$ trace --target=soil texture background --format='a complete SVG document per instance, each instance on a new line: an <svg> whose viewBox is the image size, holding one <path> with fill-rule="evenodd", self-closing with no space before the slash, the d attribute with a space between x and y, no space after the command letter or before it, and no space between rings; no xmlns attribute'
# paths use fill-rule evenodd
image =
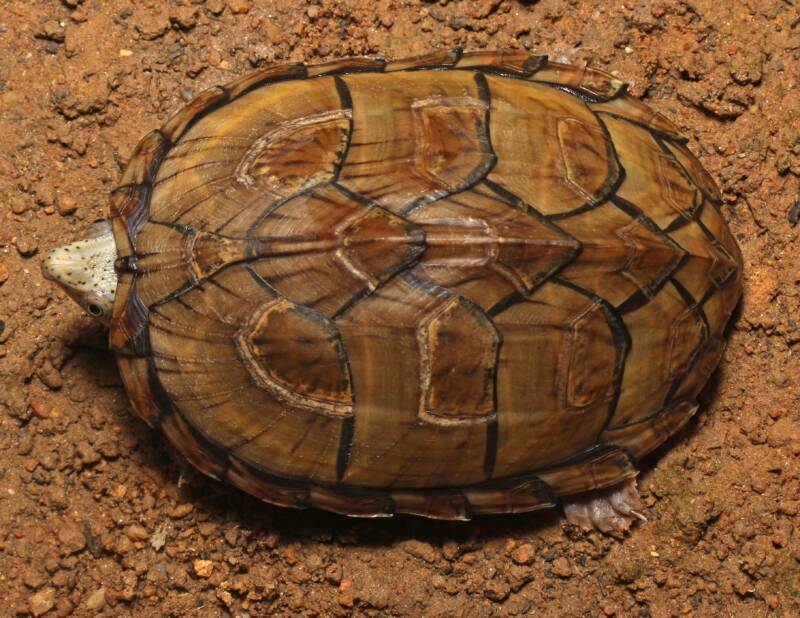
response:
<svg viewBox="0 0 800 618"><path fill-rule="evenodd" d="M800 605L800 224L800 5L797 0L437 0L7 0L0 7L0 493L0 615L67 616L636 616L799 616ZM472 49L521 48L602 69L629 80L631 91L673 121L722 188L725 215L745 255L746 296L735 317L726 354L691 425L648 459L639 483L649 521L621 540L571 529L556 510L452 525L409 517L359 521L320 512L277 509L185 469L163 438L134 416L107 348L105 331L39 273L43 252L81 236L92 221L107 216L108 196L138 139L203 89L272 62L321 61L358 53L398 57L456 46Z"/></svg>

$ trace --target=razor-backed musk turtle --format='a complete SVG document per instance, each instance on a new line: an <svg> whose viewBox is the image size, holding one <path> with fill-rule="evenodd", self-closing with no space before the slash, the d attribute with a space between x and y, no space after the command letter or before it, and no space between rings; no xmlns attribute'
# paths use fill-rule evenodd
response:
<svg viewBox="0 0 800 618"><path fill-rule="evenodd" d="M139 143L112 198L108 228L48 254L43 272L110 327L110 346L135 409L201 471L276 505L326 509L359 517L409 513L444 519L466 519L476 514L528 511L554 505L560 497L603 489L568 499L568 519L605 530L624 530L637 513L636 463L681 427L698 408L696 398L722 354L723 330L741 294L742 256L722 217L718 189L667 119L627 93L623 83L600 71L555 63L521 52L463 53L458 50L390 62L358 57L315 66L275 65L202 93Z"/></svg>

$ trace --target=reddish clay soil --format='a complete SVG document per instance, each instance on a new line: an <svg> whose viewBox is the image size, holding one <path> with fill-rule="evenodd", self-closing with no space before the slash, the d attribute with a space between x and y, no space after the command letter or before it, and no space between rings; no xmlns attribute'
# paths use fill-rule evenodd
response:
<svg viewBox="0 0 800 618"><path fill-rule="evenodd" d="M173 0L7 0L0 10L0 467L0 615L215 616L384 616L799 616L800 607L800 226L793 227L800 195L800 6L796 0L474 0ZM487 518L465 524L444 524L411 517L363 522L316 511L300 512L271 507L182 468L164 439L133 416L100 327L38 272L44 250L78 237L93 220L106 217L107 197L136 141L199 91L271 62L324 60L354 54L408 55L458 45L468 48L522 48L602 68L630 80L632 92L676 122L724 192L724 211L746 257L746 291L722 365L705 394L703 410L686 429L648 460L640 484L648 519L622 541L569 529L556 510L523 516Z"/></svg>

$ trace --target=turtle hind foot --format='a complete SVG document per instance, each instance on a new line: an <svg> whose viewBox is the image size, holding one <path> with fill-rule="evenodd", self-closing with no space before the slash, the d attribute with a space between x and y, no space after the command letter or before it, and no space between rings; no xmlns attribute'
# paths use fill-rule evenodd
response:
<svg viewBox="0 0 800 618"><path fill-rule="evenodd" d="M568 522L581 528L594 529L613 536L620 537L629 530L635 520L647 521L642 512L642 507L635 478L631 478L622 483L605 489L592 491L567 497L563 501L565 515Z"/></svg>

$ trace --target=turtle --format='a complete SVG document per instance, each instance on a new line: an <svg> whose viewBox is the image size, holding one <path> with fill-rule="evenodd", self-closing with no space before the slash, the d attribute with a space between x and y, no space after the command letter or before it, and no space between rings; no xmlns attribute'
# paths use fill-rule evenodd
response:
<svg viewBox="0 0 800 618"><path fill-rule="evenodd" d="M402 513L462 521L477 515L526 512L563 503L567 519L574 524L620 534L643 515L635 482L643 458L682 427L698 409L697 396L722 357L727 323L742 293L742 255L721 213L721 193L671 121L628 93L625 82L600 70L549 61L547 57L514 50L464 52L454 48L411 58L353 57L320 64L274 64L203 92L139 142L110 200L110 218L94 225L88 238L48 252L42 272L109 328L109 344L134 410L199 470L272 504L372 518Z"/></svg>

